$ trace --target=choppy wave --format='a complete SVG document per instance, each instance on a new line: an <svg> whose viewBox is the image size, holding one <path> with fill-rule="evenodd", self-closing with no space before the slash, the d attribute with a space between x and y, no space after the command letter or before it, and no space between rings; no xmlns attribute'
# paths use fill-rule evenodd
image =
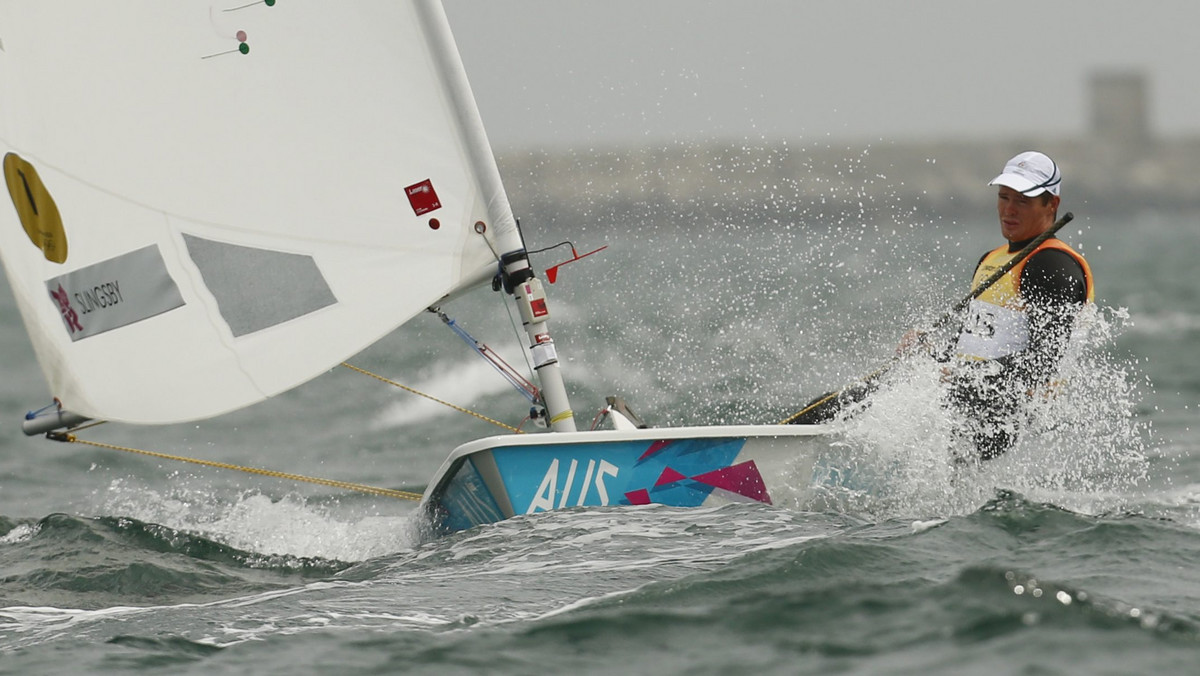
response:
<svg viewBox="0 0 1200 676"><path fill-rule="evenodd" d="M113 605L174 603L215 594L228 594L257 588L265 581L274 586L294 584L297 579L326 576L345 568L349 564L313 557L299 557L240 550L193 533L121 516L84 518L55 513L37 521L16 523L0 545L0 565L6 572L0 604L67 605L73 608L99 608Z"/></svg>
<svg viewBox="0 0 1200 676"><path fill-rule="evenodd" d="M581 510L522 517L356 564L291 558L268 562L210 541L116 516L87 521L54 514L33 524L37 533L0 544L6 570L25 560L26 574L5 577L0 618L0 650L26 665L64 639L97 647L74 654L85 663L99 655L125 666L169 665L213 669L231 658L245 671L301 665L308 673L402 662L427 671L493 668L515 673L541 663L580 673L607 673L617 662L633 671L723 673L748 667L764 673L827 673L834 670L893 673L900 658L908 671L988 673L984 666L1004 654L1006 669L1074 670L1082 665L1120 665L1120 650L1135 650L1137 664L1176 668L1200 640L1200 575L1180 566L1200 553L1200 531L1170 520L1120 512L1089 516L1003 490L971 513L928 520L866 520L843 514L800 513L746 504L688 512L655 506L630 510ZM109 574L74 565L72 598L104 598L93 609L46 604L56 586L32 581L52 578L56 560L82 556L81 542ZM152 581L141 590L112 584L123 577ZM154 596L155 582L175 587L170 600ZM25 604L11 603L20 594L45 594Z"/></svg>
<svg viewBox="0 0 1200 676"><path fill-rule="evenodd" d="M103 511L127 515L145 521L159 523L180 531L203 533L205 537L232 547L271 556L310 557L353 562L408 549L419 539L419 523L401 509L384 510L370 503L338 498L324 500L310 499L291 493L279 498L272 498L256 490L245 491L230 497L205 488L190 488L184 484L175 484L168 490L160 491L127 479L113 480L106 492Z"/></svg>

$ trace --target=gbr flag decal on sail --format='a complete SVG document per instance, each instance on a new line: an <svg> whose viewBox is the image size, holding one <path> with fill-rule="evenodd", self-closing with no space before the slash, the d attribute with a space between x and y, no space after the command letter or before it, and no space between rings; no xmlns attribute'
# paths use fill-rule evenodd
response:
<svg viewBox="0 0 1200 676"><path fill-rule="evenodd" d="M167 271L157 245L152 245L46 280L50 300L62 316L64 327L73 342L143 320L182 306L184 302L176 284Z"/></svg>

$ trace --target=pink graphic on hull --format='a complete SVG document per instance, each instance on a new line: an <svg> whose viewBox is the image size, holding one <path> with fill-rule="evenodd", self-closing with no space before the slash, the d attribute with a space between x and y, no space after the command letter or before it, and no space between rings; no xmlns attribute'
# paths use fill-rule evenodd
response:
<svg viewBox="0 0 1200 676"><path fill-rule="evenodd" d="M772 504L764 483L753 460L692 477L696 481L707 484L715 488L760 502Z"/></svg>
<svg viewBox="0 0 1200 676"><path fill-rule="evenodd" d="M625 496L631 505L647 505L653 502L649 495L649 491L646 489L639 489L639 490L626 493Z"/></svg>
<svg viewBox="0 0 1200 676"><path fill-rule="evenodd" d="M772 502L760 473L754 461L749 461L689 477L670 467L665 467L652 488L657 489L677 485L681 482L691 482L709 487L709 490L717 490L732 497L738 497L767 504ZM625 493L625 498L633 505L643 505L655 502L648 489L643 488Z"/></svg>
<svg viewBox="0 0 1200 676"><path fill-rule="evenodd" d="M673 442L670 440L661 440L652 443L642 455L637 459L639 463L650 457L656 453L669 446Z"/></svg>
<svg viewBox="0 0 1200 676"><path fill-rule="evenodd" d="M688 478L679 472L667 466L663 471L656 482L655 487L661 486Z"/></svg>

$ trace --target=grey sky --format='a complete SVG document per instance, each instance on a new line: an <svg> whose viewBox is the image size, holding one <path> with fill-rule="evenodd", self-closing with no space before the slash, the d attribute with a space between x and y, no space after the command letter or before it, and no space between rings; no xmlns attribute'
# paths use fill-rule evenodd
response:
<svg viewBox="0 0 1200 676"><path fill-rule="evenodd" d="M1088 0L977 2L966 0L444 0L493 145L502 148L709 139L731 140L824 139L875 141L951 138L1077 136L1089 127L1087 76L1098 70L1138 70L1148 77L1152 130L1162 135L1200 135L1200 0Z"/></svg>

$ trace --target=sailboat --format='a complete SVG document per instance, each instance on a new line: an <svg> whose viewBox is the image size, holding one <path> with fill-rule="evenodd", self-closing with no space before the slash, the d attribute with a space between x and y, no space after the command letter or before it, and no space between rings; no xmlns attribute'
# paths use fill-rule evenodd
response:
<svg viewBox="0 0 1200 676"><path fill-rule="evenodd" d="M430 481L420 504L438 532L457 531L523 514L577 507L658 504L686 507L733 501L767 503L806 479L829 431L824 425L754 425L649 428L615 399L608 408L611 429L578 430L549 326L550 306L512 211L443 9L438 0L341 0L330 2L220 0L4 1L0 1L0 151L10 208L0 208L0 255L41 368L58 406L26 422L26 433L39 434L96 420L147 426L205 419L254 405L320 375L446 299L495 282L521 313L547 431L475 439L452 451Z"/></svg>

